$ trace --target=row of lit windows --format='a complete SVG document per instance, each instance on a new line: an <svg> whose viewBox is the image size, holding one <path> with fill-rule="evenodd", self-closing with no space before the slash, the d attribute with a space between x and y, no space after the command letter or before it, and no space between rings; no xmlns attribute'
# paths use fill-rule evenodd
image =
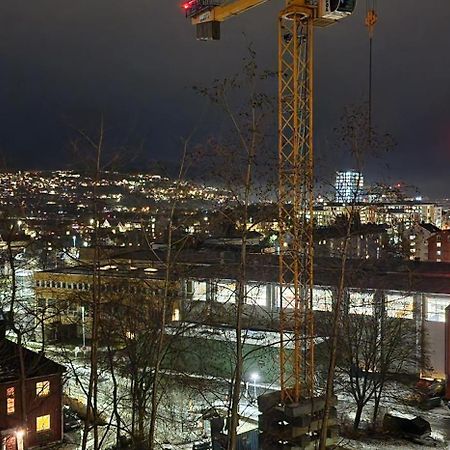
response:
<svg viewBox="0 0 450 450"><path fill-rule="evenodd" d="M214 283L190 280L186 284L186 295L195 301L215 301L221 303L234 303L236 296L236 284L225 281ZM399 294L386 294L384 303L388 317L412 319L414 314L414 300L413 295ZM279 289L271 290L266 285L248 285L246 291L246 303L258 305L264 307L270 306L279 308ZM374 311L374 305L375 301L373 293L367 293L351 291L349 299L349 313L356 314L372 315ZM429 296L426 300L426 320L431 321L445 322L445 309L450 303L450 297L437 297ZM314 310L323 311L332 311L333 297L331 290L314 288L313 294ZM284 295L288 303L292 293L288 288Z"/></svg>
<svg viewBox="0 0 450 450"><path fill-rule="evenodd" d="M139 286L132 285L130 286L113 285L107 284L101 284L100 289L101 292L129 293L136 294L156 295L160 294L160 290ZM91 284L85 283L73 283L57 281L43 280L36 280L36 287L46 288L67 289L83 291L91 291Z"/></svg>
<svg viewBox="0 0 450 450"><path fill-rule="evenodd" d="M87 283L70 283L58 281L42 280L36 280L36 287L47 288L69 289L78 290L89 290L91 289L91 285Z"/></svg>

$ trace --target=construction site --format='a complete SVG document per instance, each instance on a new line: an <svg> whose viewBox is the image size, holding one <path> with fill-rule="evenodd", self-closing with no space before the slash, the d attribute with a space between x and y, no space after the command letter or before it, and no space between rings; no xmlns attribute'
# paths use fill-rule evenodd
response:
<svg viewBox="0 0 450 450"><path fill-rule="evenodd" d="M400 28L401 17L388 16L389 1L367 0L175 0L159 9L144 0L116 1L104 0L47 6L56 0L42 0L44 6L26 14L11 3L0 16L12 45L6 44L1 98L9 109L0 125L0 145L28 164L16 163L0 177L0 450L50 449L83 450L351 450L447 448L450 443L450 206L445 166L450 140L445 56L431 37L433 25L417 18L415 40ZM395 132L401 128L399 156L382 160L399 144L389 131L379 131L391 123ZM406 182L409 167L415 168L410 177L436 193L434 199ZM390 178L380 169L394 160L404 179ZM398 34L398 47L379 40L385 30ZM433 13L444 24L450 9L443 2ZM389 64L400 66L401 81L390 80ZM426 41L418 52L425 62L417 65L417 41ZM235 76L223 71L242 62ZM429 60L442 65L435 73ZM73 156L65 163L63 149ZM414 9L405 6L405 18Z"/></svg>

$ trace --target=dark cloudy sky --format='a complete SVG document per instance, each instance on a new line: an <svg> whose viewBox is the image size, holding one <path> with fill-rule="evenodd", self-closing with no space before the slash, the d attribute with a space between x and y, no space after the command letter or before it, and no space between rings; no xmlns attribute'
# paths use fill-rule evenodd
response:
<svg viewBox="0 0 450 450"><path fill-rule="evenodd" d="M146 154L152 159L176 159L179 154L181 137L190 132L203 108L203 101L192 92L193 85L210 83L212 79L236 72L245 53L246 40L254 43L260 66L274 70L276 54L276 13L283 3L274 0L223 25L221 42L196 42L193 29L185 19L178 0L0 0L0 148L11 167L54 168L68 163L67 143L70 137L70 126L80 126L104 112L110 136L122 144L143 142ZM374 95L376 124L394 135L398 143L397 149L387 160L389 170L373 163L366 171L370 179L402 180L417 185L426 195L450 195L450 0L378 0L379 20L375 38L375 74ZM336 162L336 169L340 169L328 137L345 105L361 101L366 96L367 54L367 33L363 24L365 1L360 0L357 13L351 18L331 28L318 31L316 41L316 70L317 154Z"/></svg>

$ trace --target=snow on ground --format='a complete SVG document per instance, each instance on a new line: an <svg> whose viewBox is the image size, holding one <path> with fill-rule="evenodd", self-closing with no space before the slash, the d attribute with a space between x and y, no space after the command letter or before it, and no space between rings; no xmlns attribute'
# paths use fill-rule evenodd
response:
<svg viewBox="0 0 450 450"><path fill-rule="evenodd" d="M378 449L389 450L414 450L436 448L450 450L450 411L445 405L426 411L414 407L396 404L390 404L386 411L391 414L406 417L411 417L420 416L430 422L432 431L431 436L430 445L418 444L405 440L391 438L386 440L380 439L364 439L359 440L343 439L340 445L344 448L359 450L374 450ZM344 402L342 400L338 402L338 413L340 417L352 420L354 416L354 406L348 400ZM371 410L370 403L363 415L361 427L368 423Z"/></svg>
<svg viewBox="0 0 450 450"><path fill-rule="evenodd" d="M426 446L403 440L391 440L387 441L377 440L356 441L352 440L343 440L341 444L344 448L358 450L362 449L367 450L376 450L380 449L387 450L415 450L435 448L439 448L443 449L450 448L444 445L433 447Z"/></svg>

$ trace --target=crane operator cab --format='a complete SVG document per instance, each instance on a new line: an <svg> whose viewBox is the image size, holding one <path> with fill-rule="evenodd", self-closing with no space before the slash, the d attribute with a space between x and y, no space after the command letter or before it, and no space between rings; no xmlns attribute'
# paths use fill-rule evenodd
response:
<svg viewBox="0 0 450 450"><path fill-rule="evenodd" d="M219 6L220 2L212 0L189 0L182 4L186 14L186 17L191 18L211 9L216 6Z"/></svg>
<svg viewBox="0 0 450 450"><path fill-rule="evenodd" d="M356 4L356 0L321 0L321 11L319 11L319 15L325 19L329 19L334 21L342 19L352 14L355 8Z"/></svg>

